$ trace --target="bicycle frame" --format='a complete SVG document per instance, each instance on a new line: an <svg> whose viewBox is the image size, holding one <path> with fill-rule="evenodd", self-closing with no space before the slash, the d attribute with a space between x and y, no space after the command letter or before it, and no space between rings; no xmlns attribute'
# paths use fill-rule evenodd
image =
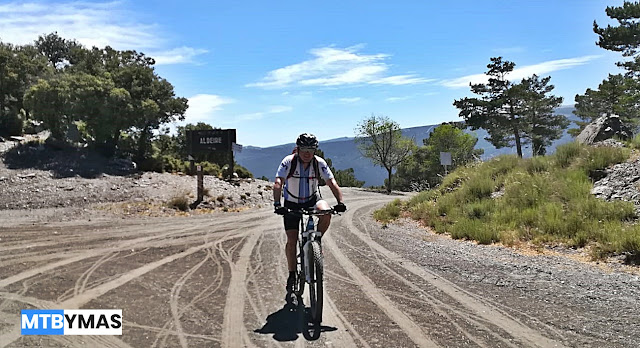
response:
<svg viewBox="0 0 640 348"><path fill-rule="evenodd" d="M320 240L323 233L316 229L317 223L315 216L330 214L338 214L334 209L320 210L316 210L315 208L307 209L302 208L294 210L291 208L288 212L301 215L300 227L298 231L298 245L297 264L304 275L304 279L307 284L313 284L312 276L309 267L309 265L304 262L305 256L310 252L309 248L312 241ZM299 286L298 295L302 297L303 287L300 283L296 285ZM313 221L313 229L309 231L309 220Z"/></svg>
<svg viewBox="0 0 640 348"><path fill-rule="evenodd" d="M308 264L304 262L304 255L306 255L310 252L309 248L312 242L316 240L319 240L323 233L314 228L312 231L307 228L310 226L309 219L314 220L313 215L309 215L306 224L304 218L301 219L301 226L299 230L299 247L302 252L301 253L298 262L301 263L304 270L305 280L309 285L314 281L311 277L311 273ZM316 221L313 221L311 225L315 227L316 225Z"/></svg>

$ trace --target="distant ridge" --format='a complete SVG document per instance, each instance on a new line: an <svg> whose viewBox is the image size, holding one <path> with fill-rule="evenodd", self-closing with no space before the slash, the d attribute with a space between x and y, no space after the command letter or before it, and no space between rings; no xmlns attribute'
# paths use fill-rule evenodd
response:
<svg viewBox="0 0 640 348"><path fill-rule="evenodd" d="M365 186L376 186L383 185L387 176L386 169L374 166L369 159L362 157L352 137L341 137L320 142L320 147L328 158L332 160L333 166L337 169L353 168L357 179L365 181ZM281 160L292 151L295 146L294 142L263 148L251 146L244 146L242 152L236 154L236 161L253 173L255 177L266 176L270 180L274 180L276 170ZM482 157L485 160L503 154L516 154L516 148L507 148L497 149L484 139L487 135L486 131L481 129L476 131L464 131L480 138L475 148L481 148L486 151ZM431 132L437 125L420 126L402 129L403 135L414 138L416 144L423 146L423 139L428 138ZM572 112L575 108L571 106L564 106L556 109L556 114L563 114L572 121L579 120ZM552 144L548 149L549 154L553 153L558 145L570 142L573 138L565 132L564 136ZM531 157L531 149L529 145L523 148L524 157Z"/></svg>

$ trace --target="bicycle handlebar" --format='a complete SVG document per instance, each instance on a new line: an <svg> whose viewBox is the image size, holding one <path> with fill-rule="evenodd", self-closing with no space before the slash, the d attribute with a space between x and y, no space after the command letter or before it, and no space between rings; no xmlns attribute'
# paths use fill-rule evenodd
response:
<svg viewBox="0 0 640 348"><path fill-rule="evenodd" d="M334 208L332 208L324 210L318 210L314 208L300 208L294 209L286 208L287 213L299 214L310 215L314 215L316 216L333 214L334 215L341 214L338 212L336 212Z"/></svg>

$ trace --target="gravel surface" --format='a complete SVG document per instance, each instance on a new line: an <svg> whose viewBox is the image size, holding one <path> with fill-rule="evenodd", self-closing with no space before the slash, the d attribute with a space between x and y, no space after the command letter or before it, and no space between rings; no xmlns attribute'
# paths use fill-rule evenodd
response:
<svg viewBox="0 0 640 348"><path fill-rule="evenodd" d="M603 341L610 347L636 347L640 339L640 316L639 312L640 282L638 267L626 266L615 260L605 263L584 262L580 252L568 250L521 250L494 245L479 245L473 242L456 240L429 232L413 221L402 220L372 234L379 243L454 282L465 289L481 295L489 301L501 305L513 315L532 327L537 327L541 332L557 330L576 333L576 339L582 338L583 342L576 342L571 346L582 347L600 347Z"/></svg>

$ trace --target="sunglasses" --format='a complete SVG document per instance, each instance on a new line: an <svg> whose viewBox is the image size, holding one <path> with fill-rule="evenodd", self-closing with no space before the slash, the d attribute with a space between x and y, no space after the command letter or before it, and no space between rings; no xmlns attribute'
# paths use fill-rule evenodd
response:
<svg viewBox="0 0 640 348"><path fill-rule="evenodd" d="M310 153L314 153L316 149L314 148L299 148L299 151L302 152Z"/></svg>

